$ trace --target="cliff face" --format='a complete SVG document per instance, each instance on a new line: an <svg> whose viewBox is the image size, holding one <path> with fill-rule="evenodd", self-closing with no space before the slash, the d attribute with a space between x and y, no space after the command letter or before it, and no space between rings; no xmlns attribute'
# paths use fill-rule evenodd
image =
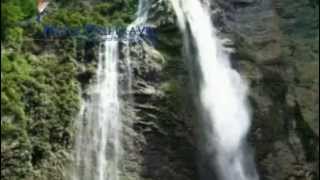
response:
<svg viewBox="0 0 320 180"><path fill-rule="evenodd" d="M156 47L147 42L131 44L130 52L133 76L133 87L132 94L134 101L125 112L130 115L125 118L126 123L125 152L124 173L127 179L136 180L162 180L166 179L185 180L189 180L197 179L195 154L196 150L194 130L195 116L194 107L192 106L191 91L188 90L189 78L185 62L181 58L180 50L182 47L181 36L177 28L174 24L174 18L169 16L163 16L171 13L167 3L154 1L148 20L151 26L156 27L157 35ZM123 54L127 53L128 49L123 47Z"/></svg>
<svg viewBox="0 0 320 180"><path fill-rule="evenodd" d="M250 84L250 101L252 110L253 124L249 138L255 152L256 162L262 180L318 180L318 142L319 134L318 103L319 17L319 1L309 0L212 0L212 20L223 36L232 40L235 52L232 56L233 65ZM9 180L22 179L68 179L67 171L72 155L72 146L74 138L74 127L80 102L79 95L84 99L88 98L88 88L93 82L96 67L98 40L84 36L78 38L64 37L60 40L44 40L42 34L44 23L80 26L87 24L106 25L124 25L133 21L133 12L135 1L107 1L73 1L63 5L58 1L52 4L42 24L26 23L17 28L8 28L8 40L3 41L1 71L5 76L1 80L1 139L1 178ZM123 146L124 158L121 164L122 175L121 180L199 180L199 172L207 166L198 162L199 142L202 134L195 104L194 87L189 66L182 52L183 40L176 23L175 15L168 1L152 0L152 8L148 17L148 23L156 29L157 40L154 46L147 42L132 44L129 50L122 42L121 58L119 65L121 84L122 115L124 123ZM128 75L126 68L126 55L130 50L133 82L132 92L125 87ZM126 7L118 11L114 10L120 7ZM12 37L12 33L21 35Z"/></svg>
<svg viewBox="0 0 320 180"><path fill-rule="evenodd" d="M253 112L253 127L250 137L256 148L256 158L262 179L318 179L317 171L319 146L318 141L319 134L318 113L318 73L319 55L318 51L319 33L318 15L319 7L316 1L250 1L217 1L218 6L221 7L221 23L222 31L230 35L235 43L236 52L234 56L237 66L244 76L249 80L251 88L250 98Z"/></svg>
<svg viewBox="0 0 320 180"><path fill-rule="evenodd" d="M234 66L250 84L250 99L252 110L253 124L249 139L253 146L256 156L256 161L261 178L265 180L284 179L319 179L317 171L319 146L318 141L319 134L318 117L318 48L318 15L319 7L316 1L279 1L263 0L259 1L251 0L212 1L212 20L221 32L221 36L230 38L234 43L235 52L232 56ZM178 52L182 42L171 7L164 1L155 2L148 21L158 28L158 41L154 49L147 47L142 47L142 52L134 60L137 80L134 87L139 93L135 95L138 120L134 122L135 131L147 140L141 147L147 147L138 152L142 158L147 160L140 164L147 173L142 176L151 179L197 179L197 165L193 162L198 150L199 132L197 128L199 123L195 108L189 105L193 103L191 94L188 66L182 55L182 51ZM163 87L170 87L169 91L163 91ZM186 102L190 101L187 105L179 101ZM159 52L152 56L155 51ZM172 93L179 95L175 97Z"/></svg>

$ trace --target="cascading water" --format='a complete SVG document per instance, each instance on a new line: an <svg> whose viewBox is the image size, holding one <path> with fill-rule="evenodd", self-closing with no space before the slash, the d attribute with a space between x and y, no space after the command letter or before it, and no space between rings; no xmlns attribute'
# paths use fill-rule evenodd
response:
<svg viewBox="0 0 320 180"><path fill-rule="evenodd" d="M130 24L127 28L127 32L131 32L133 29L135 33L139 33L137 31L138 28L143 29L145 28L143 27L138 27L140 26L144 26L147 20L148 14L151 4L149 0L139 0L137 15L137 17L134 22ZM125 41L126 46L127 50L126 58L128 79L128 90L130 95L132 93L132 82L133 78L132 73L132 65L130 51L130 44L133 40L133 42L138 42L141 37L140 38L140 34L134 34L136 35L132 37L130 33L127 33L127 41Z"/></svg>
<svg viewBox="0 0 320 180"><path fill-rule="evenodd" d="M129 28L135 26L136 26L140 24L144 24L147 20L148 14L149 14L149 10L151 5L150 0L139 0L138 10L137 14L137 18L129 27Z"/></svg>
<svg viewBox="0 0 320 180"><path fill-rule="evenodd" d="M117 63L119 58L118 47L118 41L107 39L100 45L99 54L99 60L97 72L97 80L96 84L93 88L92 96L84 104L80 116L80 120L78 126L78 132L76 142L76 163L75 172L73 176L73 180L119 180L118 176L119 172L118 167L119 166L121 143L120 144L121 123L119 113L118 84L118 78Z"/></svg>
<svg viewBox="0 0 320 180"><path fill-rule="evenodd" d="M121 150L120 136L122 127L120 119L120 109L118 93L118 78L117 63L119 59L119 41L111 40L115 35L111 35L112 37L108 38L100 45L99 56L99 62L97 72L97 82L93 89L93 96L86 102L84 102L80 112L80 121L78 121L77 129L78 129L76 141L76 165L74 169L73 180L119 180L119 163L121 156L120 148ZM128 33L131 29L143 24L146 20L150 3L145 0L139 0L139 6L136 20L132 24L128 26ZM131 94L132 83L131 60L129 51L130 45L130 38L139 38L138 36L136 37L128 37L127 45L128 51L126 59L128 86L128 93Z"/></svg>
<svg viewBox="0 0 320 180"><path fill-rule="evenodd" d="M218 177L222 180L255 180L259 179L254 166L248 165L254 162L248 163L250 160L245 153L244 148L245 139L250 126L250 117L246 102L247 94L247 86L236 71L232 69L226 49L223 46L222 40L217 37L217 32L212 25L209 10L200 0L170 0L175 10L180 28L186 39L190 38L187 28L187 24L189 24L190 30L198 55L198 62L200 69L201 76L200 99L203 109L207 116L212 127L211 133L207 135L211 145L209 150L216 153L215 165L218 169Z"/></svg>

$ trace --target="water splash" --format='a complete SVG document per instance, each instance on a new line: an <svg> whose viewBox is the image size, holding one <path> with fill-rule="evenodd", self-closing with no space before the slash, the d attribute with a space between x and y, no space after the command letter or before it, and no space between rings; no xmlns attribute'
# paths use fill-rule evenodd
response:
<svg viewBox="0 0 320 180"><path fill-rule="evenodd" d="M245 154L244 147L245 139L250 127L250 117L248 107L246 103L247 99L247 86L238 73L232 69L230 64L229 55L223 46L222 41L217 35L217 31L212 25L208 6L203 5L200 0L170 0L177 15L179 27L184 34L185 38L192 38L196 48L198 61L201 75L200 99L203 109L208 117L212 130L206 136L211 140L209 150L216 153L215 163L218 168L219 179L224 180L255 180L259 179L254 166L249 166L247 162L250 161ZM189 24L191 37L187 28L187 24Z"/></svg>

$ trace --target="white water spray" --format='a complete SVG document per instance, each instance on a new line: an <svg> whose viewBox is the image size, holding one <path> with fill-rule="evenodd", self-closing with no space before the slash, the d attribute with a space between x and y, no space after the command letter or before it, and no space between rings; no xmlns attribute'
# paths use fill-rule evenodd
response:
<svg viewBox="0 0 320 180"><path fill-rule="evenodd" d="M218 168L219 179L223 180L255 180L259 179L256 172L255 167L247 166L246 164L248 160L243 149L246 136L249 130L250 124L250 117L246 102L247 98L247 86L236 71L232 69L227 51L223 46L221 40L217 36L217 31L212 25L209 10L200 0L170 0L175 10L180 28L186 38L190 38L187 29L187 23L190 27L190 31L198 53L198 61L201 73L201 90L200 99L205 112L207 112L212 126L212 133L208 135L212 145L214 145L214 149L211 147L210 151L216 151L216 165Z"/></svg>
<svg viewBox="0 0 320 180"><path fill-rule="evenodd" d="M80 115L80 120L78 126L78 131L76 143L76 165L73 177L74 180L118 180L119 169L120 151L121 142L120 144L121 122L119 116L118 82L118 75L117 64L119 57L117 41L106 40L100 45L99 54L99 62L97 72L97 80L96 84L93 88L92 97L85 102Z"/></svg>

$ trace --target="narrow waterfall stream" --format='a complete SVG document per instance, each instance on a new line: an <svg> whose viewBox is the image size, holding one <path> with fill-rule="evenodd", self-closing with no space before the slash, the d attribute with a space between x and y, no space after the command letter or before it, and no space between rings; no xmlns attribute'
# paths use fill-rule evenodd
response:
<svg viewBox="0 0 320 180"><path fill-rule="evenodd" d="M180 28L186 39L192 39L195 44L201 76L200 101L203 108L201 111L205 113L204 117L207 117L211 130L206 136L211 141L208 150L215 154L214 165L218 174L219 180L257 180L258 178L252 158L247 155L245 151L245 142L246 136L250 127L250 117L247 102L247 86L236 71L232 69L226 48L223 47L222 40L218 38L217 31L212 24L208 7L199 0L171 0L173 6L177 16ZM190 35L187 27L187 23L190 28Z"/></svg>
<svg viewBox="0 0 320 180"><path fill-rule="evenodd" d="M74 180L118 180L118 168L120 156L120 142L121 122L119 116L118 82L118 76L117 63L119 58L118 41L114 40L105 40L100 44L99 55L99 61L98 65L96 85L92 87L92 97L84 103L83 111L80 115L81 121L79 121L77 138L76 143L76 164L74 176L73 175Z"/></svg>
<svg viewBox="0 0 320 180"><path fill-rule="evenodd" d="M148 15L148 12L150 8L151 4L149 0L139 0L138 9L136 16L136 18L127 28L127 32L129 32L133 29L137 28L138 26L142 26L146 23ZM124 42L126 46L127 50L126 51L126 57L125 57L128 77L128 93L131 94L132 88L133 75L132 68L131 56L130 51L130 47L131 41L139 41L137 40L141 37L139 35L132 37L131 38L130 33L128 33L126 39L127 37L127 41Z"/></svg>
<svg viewBox="0 0 320 180"><path fill-rule="evenodd" d="M99 52L99 60L97 74L96 85L92 87L93 94L91 98L84 103L80 112L80 119L77 126L76 151L76 165L73 176L73 180L118 180L120 172L119 162L121 158L121 144L120 140L122 125L120 114L120 104L118 88L119 84L118 74L119 48L119 40L110 40L110 38L106 38L100 45ZM144 24L146 20L150 3L145 0L139 0L139 5L137 14L137 18L133 23L128 26L128 32L131 29ZM127 43L128 53L126 57L127 77L128 80L127 85L129 93L131 93L132 83L132 76L130 52L130 42L128 39Z"/></svg>

